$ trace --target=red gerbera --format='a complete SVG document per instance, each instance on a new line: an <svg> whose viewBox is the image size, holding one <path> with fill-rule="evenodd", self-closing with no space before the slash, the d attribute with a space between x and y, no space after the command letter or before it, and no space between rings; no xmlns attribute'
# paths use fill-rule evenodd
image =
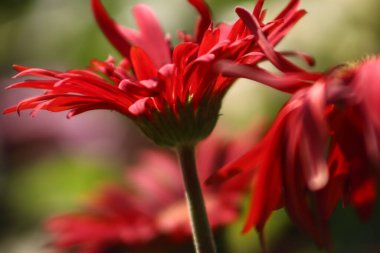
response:
<svg viewBox="0 0 380 253"><path fill-rule="evenodd" d="M379 167L380 141L380 104L378 98L380 94L380 57L368 59L358 64L338 66L317 79L309 87L299 88L300 84L311 80L303 80L303 74L291 73L282 77L267 74L267 83L273 87L277 85L293 91L293 95L281 110L269 132L257 146L240 158L220 170L217 175L210 178L209 182L222 181L236 174L247 172L254 172L253 185L254 192L249 215L244 230L247 231L254 227L261 232L272 211L284 206L292 220L303 229L321 246L329 246L329 237L327 231L327 222L340 200L345 206L352 203L361 218L368 218L372 212L376 197L376 180L380 175ZM229 74L253 77L248 66L236 66L229 70Z"/></svg>
<svg viewBox="0 0 380 253"><path fill-rule="evenodd" d="M136 5L133 11L140 30L136 31L120 26L109 17L100 0L92 0L93 12L100 27L106 36L119 52L125 57L119 65L111 56L106 62L92 60L90 69L80 70L71 70L64 72L15 66L16 70L20 72L16 77L29 76L41 77L45 79L32 79L13 84L7 88L22 88L26 87L47 90L43 95L24 100L16 106L6 109L5 113L29 109L33 109L32 116L42 109L52 111L62 111L69 110L68 117L96 109L106 109L115 110L133 119L147 136L160 145L173 146L195 143L209 134L215 126L223 97L235 79L224 77L213 69L214 63L221 60L228 60L253 66L267 57L281 68L288 69L298 69L284 58L280 53L270 54L263 47L272 47L278 43L295 23L306 13L302 10L297 10L299 0L291 0L285 8L272 22L263 23L266 11L261 9L265 0L258 1L251 15L256 19L261 32L253 36L240 19L232 25L224 24L213 26L208 6L201 0L187 0L199 11L200 17L195 27L194 36L181 32L180 37L183 41L173 48L169 40L164 34L153 12L146 5ZM267 45L262 44L262 38L269 40ZM294 53L284 52L285 55Z"/></svg>
<svg viewBox="0 0 380 253"><path fill-rule="evenodd" d="M80 212L58 216L47 221L47 228L54 236L52 246L61 249L76 249L80 252L87 253L101 253L106 252L115 247L125 247L131 249L148 248L153 245L160 247L156 242L166 241L172 244L186 241L191 238L191 229L184 196L184 189L181 181L171 179L181 178L181 172L174 156L168 153L156 151L146 151L141 155L137 165L130 167L126 170L126 188L115 185L110 185L106 188L89 204ZM226 225L238 217L240 198L247 186L248 181L243 182L239 178L221 186L203 187L207 211L211 227L215 229ZM236 158L239 153L247 151L249 144L258 139L258 130L255 131L233 142L214 136L201 143L198 150L199 158L199 176L203 180L212 173L222 164Z"/></svg>

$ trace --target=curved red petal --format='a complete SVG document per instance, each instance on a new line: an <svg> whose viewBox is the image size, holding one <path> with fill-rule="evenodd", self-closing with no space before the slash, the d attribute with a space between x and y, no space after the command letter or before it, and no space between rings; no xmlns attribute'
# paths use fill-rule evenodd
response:
<svg viewBox="0 0 380 253"><path fill-rule="evenodd" d="M315 61L314 57L304 52L296 51L280 51L279 53L282 55L287 56L296 57L302 60L307 64L310 66L314 66L315 65Z"/></svg>
<svg viewBox="0 0 380 253"><path fill-rule="evenodd" d="M328 128L325 116L325 109L327 105L326 98L326 86L324 81L318 81L308 89L306 96L306 103L303 110L303 123L304 125L303 138L300 145L303 146L303 165L307 183L310 190L314 191L322 189L327 184L329 175L325 158L325 151L328 141Z"/></svg>
<svg viewBox="0 0 380 253"><path fill-rule="evenodd" d="M240 78L245 78L259 82L267 85L278 90L289 93L292 93L302 88L310 85L310 82L303 80L303 75L292 75L288 74L283 76L278 76L271 73L261 68L256 66L238 65L231 62L225 61L220 61L217 66L224 76Z"/></svg>
<svg viewBox="0 0 380 253"><path fill-rule="evenodd" d="M300 3L300 0L291 0L288 4L281 12L279 15L277 15L275 19L280 19L284 18L288 15L293 13L297 11L296 10Z"/></svg>
<svg viewBox="0 0 380 253"><path fill-rule="evenodd" d="M146 52L142 49L137 47L133 47L131 50L131 61L134 68L135 74L138 80L144 80L156 77L157 75L157 70L154 64L149 57Z"/></svg>
<svg viewBox="0 0 380 253"><path fill-rule="evenodd" d="M253 12L253 15L258 18L261 16L262 10L265 0L258 0L256 4L255 5Z"/></svg>
<svg viewBox="0 0 380 253"><path fill-rule="evenodd" d="M209 27L212 21L211 18L211 13L207 4L202 0L188 0L189 3L195 7L200 15L200 17L197 23L195 31L195 37L197 42L198 42L202 41L204 33Z"/></svg>
<svg viewBox="0 0 380 253"><path fill-rule="evenodd" d="M157 67L158 68L168 63L171 63L171 54L169 44L161 27L154 13L148 6L142 4L138 4L133 9L133 13L140 31L134 31L128 28L123 28L123 33L126 38L135 46L142 48L148 55Z"/></svg>
<svg viewBox="0 0 380 253"><path fill-rule="evenodd" d="M330 153L329 160L329 168L330 178L328 184L321 190L316 193L318 208L318 212L322 219L326 221L330 218L333 212L339 201L343 199L344 189L345 189L344 184L347 179L348 171L347 163L344 157L342 152L337 144L333 143Z"/></svg>
<svg viewBox="0 0 380 253"><path fill-rule="evenodd" d="M130 43L124 35L122 31L120 26L115 22L113 20L108 14L101 2L101 0L91 0L91 3L94 16L99 26L104 34L115 48L121 53L124 57L129 58L131 45Z"/></svg>
<svg viewBox="0 0 380 253"><path fill-rule="evenodd" d="M275 66L280 70L286 72L304 72L304 71L286 59L280 54L274 50L272 45L269 42L262 31L259 23L257 19L253 16L246 10L242 8L236 8L236 12L245 24L256 38L258 44L268 59Z"/></svg>

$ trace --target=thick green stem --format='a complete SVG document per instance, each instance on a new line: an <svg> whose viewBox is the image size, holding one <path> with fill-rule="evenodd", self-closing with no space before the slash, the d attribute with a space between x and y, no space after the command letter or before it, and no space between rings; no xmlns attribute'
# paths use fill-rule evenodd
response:
<svg viewBox="0 0 380 253"><path fill-rule="evenodd" d="M194 150L194 146L182 146L177 149L178 155L180 162L186 193L186 197L190 214L194 245L197 253L216 253L216 249L213 236L210 228L207 216L204 199L203 198L202 192L197 173Z"/></svg>

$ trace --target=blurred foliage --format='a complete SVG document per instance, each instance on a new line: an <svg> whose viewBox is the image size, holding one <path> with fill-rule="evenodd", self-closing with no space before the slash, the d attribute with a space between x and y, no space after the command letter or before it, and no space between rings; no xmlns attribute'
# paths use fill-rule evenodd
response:
<svg viewBox="0 0 380 253"><path fill-rule="evenodd" d="M76 157L74 154L69 156L60 156L39 161L31 165L24 165L27 167L11 173L5 187L6 198L1 202L7 210L7 216L2 216L0 220L3 225L1 229L12 227L12 230L23 230L37 225L47 217L55 213L71 210L75 210L78 206L78 200L86 200L91 192L100 185L110 181L112 182L117 181L115 171L107 165L96 159L89 159L85 157Z"/></svg>
<svg viewBox="0 0 380 253"><path fill-rule="evenodd" d="M353 208L344 208L340 205L335 212L331 221L332 232L332 236L334 240L334 249L338 252L356 253L363 252L373 253L380 252L380 244L379 240L380 236L380 229L379 231L380 223L380 202L378 200L373 215L368 221L360 221Z"/></svg>
<svg viewBox="0 0 380 253"><path fill-rule="evenodd" d="M3 0L1 1L0 2L0 22L6 22L10 20L11 19L24 14L25 11L27 11L31 4L34 0Z"/></svg>
<svg viewBox="0 0 380 253"><path fill-rule="evenodd" d="M250 204L250 198L246 198L244 204L242 208L243 211L241 216L238 221L233 224L227 229L226 234L227 248L227 252L237 252L241 253L260 252L261 247L258 234L255 230L253 230L246 234L241 233L247 217L249 204ZM288 219L284 210L274 212L265 228L264 236L268 249L272 249L272 243L276 243L286 230L290 223Z"/></svg>

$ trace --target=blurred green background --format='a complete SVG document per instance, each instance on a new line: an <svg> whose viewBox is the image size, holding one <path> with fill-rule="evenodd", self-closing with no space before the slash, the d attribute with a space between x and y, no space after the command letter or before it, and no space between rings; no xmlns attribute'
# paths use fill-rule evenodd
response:
<svg viewBox="0 0 380 253"><path fill-rule="evenodd" d="M127 119L113 112L91 112L67 121L64 114L51 114L42 112L35 118L31 118L24 112L21 118L14 114L0 117L0 253L48 253L53 251L45 247L49 237L42 231L42 223L49 216L57 213L76 209L81 200L85 199L105 181L118 181L123 169L132 162L139 150L152 146ZM111 47L96 26L87 0L0 0L0 83L4 87L11 82L10 77L15 73L10 67L15 64L61 70L86 67L92 58L105 59L109 54L119 57L118 53ZM378 0L359 1L355 0L303 0L302 5L309 13L302 19L278 47L303 51L313 54L317 60L316 70L325 70L336 64L356 60L380 52L380 4ZM226 97L219 126L234 132L247 128L254 122L264 120L270 122L286 99L283 95L247 80L239 80ZM365 224L360 223L351 208L337 210L331 222L335 252L380 252L380 210L379 205L373 219ZM115 19L127 26L135 26L130 10L135 3L147 3L155 10L166 32L171 33L174 40L177 30L192 31L195 18L195 13L184 0L147 1L103 0L104 4ZM319 252L311 241L291 224L283 212L278 212L274 216L266 230L272 252ZM239 253L258 252L257 236L254 232L243 236L239 233L245 217L225 230L224 239L228 252ZM240 5L252 8L254 1L210 0L209 4L213 11L215 20L233 22L236 18L233 8ZM31 91L0 91L1 110L19 100L34 93ZM288 1L268 0L266 6L269 10L269 18L274 16Z"/></svg>

